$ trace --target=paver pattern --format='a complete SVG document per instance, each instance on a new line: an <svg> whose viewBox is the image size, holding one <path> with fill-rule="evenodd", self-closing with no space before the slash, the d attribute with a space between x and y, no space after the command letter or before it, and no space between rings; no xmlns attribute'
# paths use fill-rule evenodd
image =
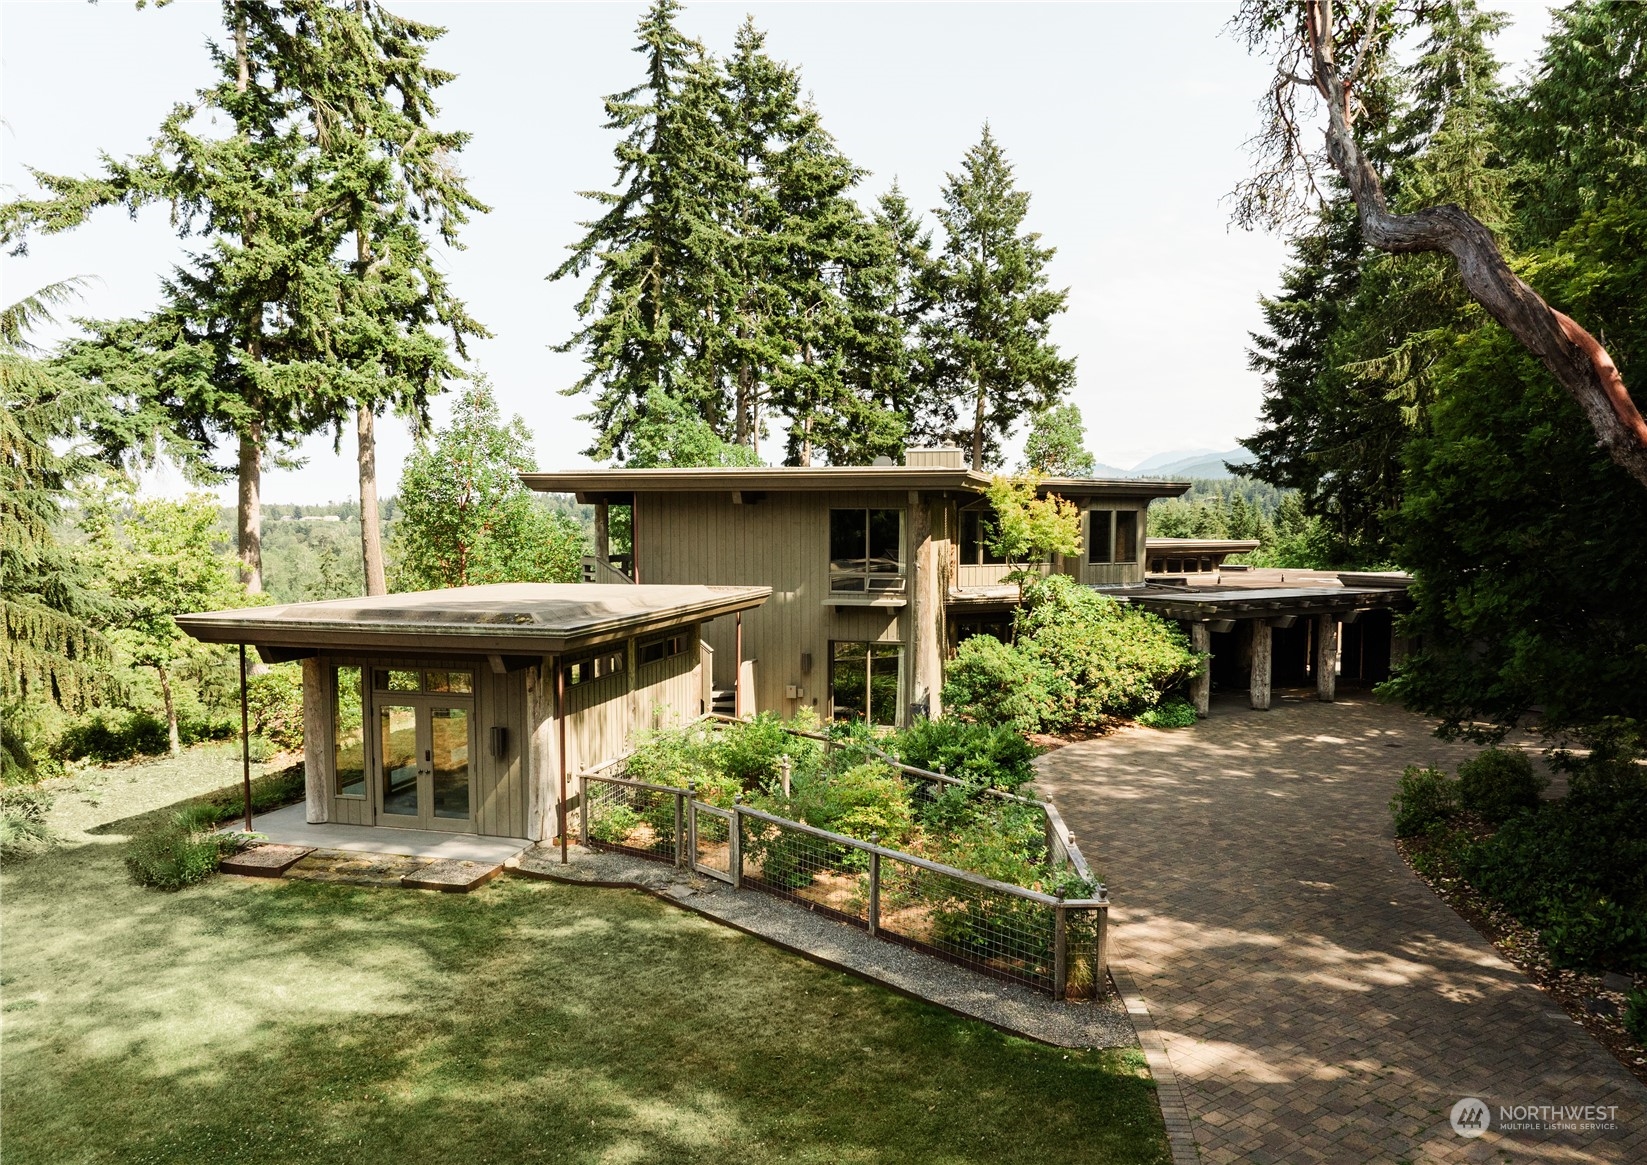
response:
<svg viewBox="0 0 1647 1165"><path fill-rule="evenodd" d="M1130 972L1150 1009L1185 1097L1203 1162L1647 1162L1647 1091L1575 1023L1413 875L1395 850L1387 807L1404 764L1455 765L1475 748L1434 739L1427 720L1355 695L1332 705L1286 697L1268 713L1252 712L1241 699L1216 699L1212 717L1185 731L1136 729L1062 748L1042 758L1040 788L1051 795L1114 898L1112 952ZM1500 1105L1612 1105L1614 1130L1501 1129ZM1470 1140L1452 1132L1448 1112L1465 1096L1487 1101L1493 1122L1487 1134Z"/></svg>

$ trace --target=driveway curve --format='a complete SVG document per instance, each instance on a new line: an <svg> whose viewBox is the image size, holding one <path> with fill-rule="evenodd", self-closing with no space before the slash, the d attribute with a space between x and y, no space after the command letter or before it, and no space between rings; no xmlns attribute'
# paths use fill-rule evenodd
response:
<svg viewBox="0 0 1647 1165"><path fill-rule="evenodd" d="M1203 1162L1647 1162L1647 1090L1409 871L1395 848L1387 807L1404 764L1457 765L1474 747L1435 740L1427 720L1353 695L1335 704L1283 697L1270 712L1254 712L1233 698L1216 700L1211 718L1177 732L1136 728L1056 750L1040 759L1039 788L1051 795L1115 899L1112 951L1144 995L1184 1096ZM1560 1128L1556 1113L1531 1113L1532 1129L1502 1127L1504 1106L1610 1107L1612 1128ZM1484 1136L1455 1134L1448 1113L1466 1096L1486 1101L1492 1122Z"/></svg>

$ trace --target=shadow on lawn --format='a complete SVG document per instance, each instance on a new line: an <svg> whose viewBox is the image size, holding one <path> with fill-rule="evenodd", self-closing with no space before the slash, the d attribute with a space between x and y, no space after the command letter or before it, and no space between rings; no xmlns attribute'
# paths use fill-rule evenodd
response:
<svg viewBox="0 0 1647 1165"><path fill-rule="evenodd" d="M7 1162L140 1162L827 1161L1163 1161L1166 1156L1152 1085L1123 1053L1068 1053L1031 1044L805 962L639 894L504 879L465 897L339 886L223 879L171 896L126 886L116 853L96 844L58 852L5 875Z"/></svg>

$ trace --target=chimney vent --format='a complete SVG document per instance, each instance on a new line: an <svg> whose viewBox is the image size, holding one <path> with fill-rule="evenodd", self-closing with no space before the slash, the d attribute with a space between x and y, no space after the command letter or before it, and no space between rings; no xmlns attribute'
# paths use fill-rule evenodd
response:
<svg viewBox="0 0 1647 1165"><path fill-rule="evenodd" d="M905 466L911 468L938 468L965 469L967 464L964 450L957 447L934 447L906 449Z"/></svg>

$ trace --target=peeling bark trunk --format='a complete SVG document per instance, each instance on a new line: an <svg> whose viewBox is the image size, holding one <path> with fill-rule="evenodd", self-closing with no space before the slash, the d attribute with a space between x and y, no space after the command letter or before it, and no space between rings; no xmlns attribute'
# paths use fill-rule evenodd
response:
<svg viewBox="0 0 1647 1165"><path fill-rule="evenodd" d="M262 594L260 481L262 446L262 423L255 420L239 438L238 494L237 516L238 524L238 550L242 580L250 594Z"/></svg>
<svg viewBox="0 0 1647 1165"><path fill-rule="evenodd" d="M1363 238L1370 246L1392 253L1445 252L1453 258L1466 291L1529 352L1538 358L1580 407L1607 456L1647 488L1647 426L1610 355L1586 329L1551 306L1511 271L1490 231L1469 213L1450 204L1401 215L1390 213L1378 176L1359 148L1351 128L1349 85L1339 71L1333 48L1331 0L1308 0L1307 25L1314 83L1328 109L1327 147L1330 160L1348 184L1357 208Z"/></svg>
<svg viewBox="0 0 1647 1165"><path fill-rule="evenodd" d="M155 666L161 688L168 729L169 750L171 755L176 756L180 755L181 749L179 725L170 678L164 666L157 664Z"/></svg>
<svg viewBox="0 0 1647 1165"><path fill-rule="evenodd" d="M387 593L379 510L379 502L375 458L375 423L372 411L365 404L357 407L357 450L361 531L365 586L367 595L383 595Z"/></svg>

